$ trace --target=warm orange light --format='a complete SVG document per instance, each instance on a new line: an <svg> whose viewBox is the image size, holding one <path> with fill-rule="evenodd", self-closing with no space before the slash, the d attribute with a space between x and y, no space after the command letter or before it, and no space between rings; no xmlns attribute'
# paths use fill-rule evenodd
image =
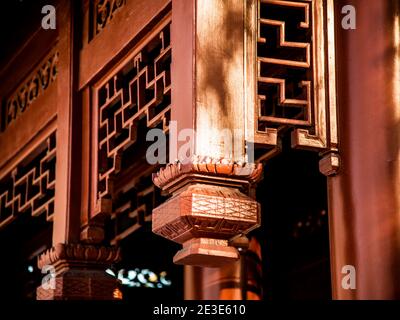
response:
<svg viewBox="0 0 400 320"><path fill-rule="evenodd" d="M113 294L113 298L115 299L122 300L123 296L123 295L119 288L115 288L117 289L114 289Z"/></svg>

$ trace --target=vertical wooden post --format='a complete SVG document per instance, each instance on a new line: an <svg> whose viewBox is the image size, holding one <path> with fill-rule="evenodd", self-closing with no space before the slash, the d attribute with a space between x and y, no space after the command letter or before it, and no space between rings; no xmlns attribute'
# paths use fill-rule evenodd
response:
<svg viewBox="0 0 400 320"><path fill-rule="evenodd" d="M91 245L80 244L81 218L81 209L85 209L81 198L82 190L87 193L87 180L81 178L82 164L85 160L82 156L82 115L88 115L80 110L80 105L76 98L78 93L77 88L78 59L75 58L77 48L73 45L78 42L74 37L74 29L77 25L75 20L75 1L63 0L57 8L57 26L59 34L58 48L59 54L59 61L57 85L57 152L55 210L53 228L53 247L41 255L38 259L38 267L42 270L52 270L56 273L52 275L54 282L50 281L46 285L42 285L37 288L37 300L90 299L121 299L121 294L117 287L117 280L104 272L106 268L120 259L120 251L116 248L109 248ZM86 131L83 139L87 138L88 131Z"/></svg>
<svg viewBox="0 0 400 320"><path fill-rule="evenodd" d="M363 0L340 1L336 1L336 11L340 13L343 6L352 4L356 10L356 30L342 30L340 18L336 22L337 40L338 96L340 127L341 170L337 176L329 178L329 205L333 298L338 299L400 299L400 183L400 93L399 89L400 59L399 38L400 34L398 1L386 0L369 2L368 7ZM349 265L355 267L355 288L349 287L351 273L345 269Z"/></svg>
<svg viewBox="0 0 400 320"><path fill-rule="evenodd" d="M173 0L171 35L174 57L171 74L172 80L172 107L171 120L177 122L177 130L192 129L196 131L193 141L193 153L199 155L217 157L226 157L225 150L227 142L214 133L229 129L233 134L231 144L235 147L229 156L232 160L241 161L246 161L244 142L245 136L245 88L247 84L245 80L245 1L228 0L222 1L216 0L190 1ZM182 141L171 141L171 150L170 160L174 162L178 157L173 147L182 143Z"/></svg>
<svg viewBox="0 0 400 320"><path fill-rule="evenodd" d="M215 286L209 283L209 274L219 276L219 269L211 269L207 267L221 267L221 273L235 278L240 267L238 251L228 241L233 237L240 236L259 226L260 212L258 203L246 194L261 176L262 166L254 163L254 156L250 155L246 146L246 121L248 84L246 80L247 25L248 19L246 11L249 1L241 0L172 0L172 13L171 40L173 55L173 61L171 69L172 89L172 99L171 120L175 126L170 125L170 164L156 175L153 180L156 185L174 196L165 203L153 210L153 232L183 245L183 249L178 252L174 259L175 263L205 267L199 272L194 273L192 268L186 268L185 279L191 279L193 286L186 285L186 298L200 297L197 291L201 287L201 298L214 297L223 298L219 294L219 283ZM182 145L188 146L188 142L179 136L185 128L194 133L190 136L190 155L181 153L179 149ZM239 288L230 298L241 297ZM237 205L245 203L239 210ZM204 199L201 204L197 199ZM245 217L246 222L240 221Z"/></svg>
<svg viewBox="0 0 400 320"><path fill-rule="evenodd" d="M76 71L76 60L74 60L74 16L73 11L74 1L61 1L60 5L57 9L57 26L59 34L58 48L59 52L59 62L57 86L57 91L58 95L57 102L57 156L55 207L53 231L53 244L61 243L76 242L79 240L80 219L79 208L80 204L79 191L76 187L81 185L78 181L80 166L80 150L74 139L75 130L80 130L76 125L76 117L75 117L77 106L74 102L74 79Z"/></svg>

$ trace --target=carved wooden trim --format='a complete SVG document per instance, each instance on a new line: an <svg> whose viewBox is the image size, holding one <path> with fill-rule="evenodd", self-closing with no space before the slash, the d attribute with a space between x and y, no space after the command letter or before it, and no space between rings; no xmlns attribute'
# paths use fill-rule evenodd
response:
<svg viewBox="0 0 400 320"><path fill-rule="evenodd" d="M160 169L159 172L153 175L153 183L160 188L165 189L167 185L168 185L179 179L183 175L187 176L193 174L199 174L205 177L212 177L231 178L252 183L256 183L261 177L263 169L262 164L253 164L239 163L231 160L223 159L215 159L208 157L194 156L191 162L184 164L177 162L169 164L165 167ZM224 182L225 184L227 182L226 178Z"/></svg>
<svg viewBox="0 0 400 320"><path fill-rule="evenodd" d="M119 261L121 257L120 254L120 249L115 247L103 247L90 245L74 244L62 244L60 243L49 249L38 257L38 268L41 269L46 265L52 265L58 270L61 263L64 263L72 265L80 264L94 264L102 267Z"/></svg>
<svg viewBox="0 0 400 320"><path fill-rule="evenodd" d="M123 8L127 0L92 0L91 3L91 28L90 33L92 38L102 31L108 24L113 18L115 14Z"/></svg>
<svg viewBox="0 0 400 320"><path fill-rule="evenodd" d="M104 73L109 71L108 67L113 64L136 46L148 33L151 30L171 11L171 5L170 0L125 0L123 6L117 9L111 20L94 36L95 25L93 4L96 0L84 0L82 4L84 13L82 19L83 28L82 37L82 47L80 51L80 57L79 90L81 90L99 79Z"/></svg>
<svg viewBox="0 0 400 320"><path fill-rule="evenodd" d="M44 94L48 87L56 80L58 72L57 66L59 53L56 51L50 54L41 62L39 67L12 93L9 96L6 100L2 114L2 131L6 130L9 125L18 117L29 108L40 95Z"/></svg>

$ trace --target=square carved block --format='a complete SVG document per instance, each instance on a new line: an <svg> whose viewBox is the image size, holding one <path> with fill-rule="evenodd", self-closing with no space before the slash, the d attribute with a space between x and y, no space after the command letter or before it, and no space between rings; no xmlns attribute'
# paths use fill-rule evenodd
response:
<svg viewBox="0 0 400 320"><path fill-rule="evenodd" d="M235 248L228 246L228 240L236 236L246 233L260 225L260 212L259 205L256 201L242 193L237 188L200 184L194 184L187 187L160 206L153 210L153 232L170 240L183 244L183 248L174 258L174 262L178 264L185 264L217 267L225 263L237 260L239 256Z"/></svg>

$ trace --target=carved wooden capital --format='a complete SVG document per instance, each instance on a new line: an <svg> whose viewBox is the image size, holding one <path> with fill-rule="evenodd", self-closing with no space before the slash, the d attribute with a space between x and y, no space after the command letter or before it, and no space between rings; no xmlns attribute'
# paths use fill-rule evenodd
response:
<svg viewBox="0 0 400 320"><path fill-rule="evenodd" d="M102 247L90 245L74 244L65 244L59 243L38 257L38 268L41 269L46 265L51 265L55 267L58 272L61 268L59 267L68 265L70 267L87 265L103 267L119 261L120 259L120 249L115 247Z"/></svg>
<svg viewBox="0 0 400 320"><path fill-rule="evenodd" d="M174 257L174 263L212 267L218 267L238 259L239 255L236 249L229 245L229 240L259 227L261 221L259 204L253 199L242 192L241 188L245 183L252 184L260 179L262 172L262 166L253 164L241 164L233 162L208 158L186 164L176 163L168 165L152 178L154 183L173 196L167 201L153 210L152 221L153 232L170 240L183 244L183 248Z"/></svg>
<svg viewBox="0 0 400 320"><path fill-rule="evenodd" d="M152 175L154 184L165 191L172 193L177 186L182 187L182 181L188 183L209 181L214 184L231 185L250 185L254 184L260 180L262 176L262 164L251 164L238 162L222 158L216 158L200 156L193 156L191 161L187 163L182 163L178 161L169 164L165 167L160 169L158 173Z"/></svg>
<svg viewBox="0 0 400 320"><path fill-rule="evenodd" d="M122 295L118 287L118 280L105 272L106 267L120 260L120 252L119 248L111 247L101 247L89 245L73 244L60 244L56 245L38 257L38 267L42 270L49 271L53 270L54 274L46 274L43 279L48 281L37 288L37 300L83 300L87 299L106 300L121 299Z"/></svg>

